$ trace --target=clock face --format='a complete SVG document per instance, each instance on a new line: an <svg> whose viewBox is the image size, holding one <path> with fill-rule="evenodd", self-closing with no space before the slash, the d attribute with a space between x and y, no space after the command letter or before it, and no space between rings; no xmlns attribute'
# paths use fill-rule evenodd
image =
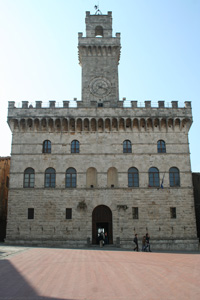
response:
<svg viewBox="0 0 200 300"><path fill-rule="evenodd" d="M110 87L111 85L109 81L105 78L100 77L98 78L93 79L90 83L90 91L93 95L98 96L105 96L109 94L110 92Z"/></svg>

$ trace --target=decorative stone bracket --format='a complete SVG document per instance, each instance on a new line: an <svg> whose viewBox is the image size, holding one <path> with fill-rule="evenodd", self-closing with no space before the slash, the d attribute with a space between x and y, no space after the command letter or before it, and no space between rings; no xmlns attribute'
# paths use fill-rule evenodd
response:
<svg viewBox="0 0 200 300"><path fill-rule="evenodd" d="M84 200L83 200L79 202L77 206L77 208L83 210L87 209L87 205Z"/></svg>
<svg viewBox="0 0 200 300"><path fill-rule="evenodd" d="M125 212L128 208L128 206L127 205L117 205L118 210L123 209Z"/></svg>

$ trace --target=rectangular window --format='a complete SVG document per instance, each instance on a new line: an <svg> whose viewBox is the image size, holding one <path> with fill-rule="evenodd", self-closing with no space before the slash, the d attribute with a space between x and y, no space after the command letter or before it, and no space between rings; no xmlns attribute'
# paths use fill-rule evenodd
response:
<svg viewBox="0 0 200 300"><path fill-rule="evenodd" d="M133 219L139 219L139 216L138 207L133 207L132 210Z"/></svg>
<svg viewBox="0 0 200 300"><path fill-rule="evenodd" d="M34 219L34 208L28 208L28 219Z"/></svg>
<svg viewBox="0 0 200 300"><path fill-rule="evenodd" d="M170 215L172 219L176 219L176 207L170 207Z"/></svg>
<svg viewBox="0 0 200 300"><path fill-rule="evenodd" d="M70 208L66 208L66 219L72 219L72 209Z"/></svg>

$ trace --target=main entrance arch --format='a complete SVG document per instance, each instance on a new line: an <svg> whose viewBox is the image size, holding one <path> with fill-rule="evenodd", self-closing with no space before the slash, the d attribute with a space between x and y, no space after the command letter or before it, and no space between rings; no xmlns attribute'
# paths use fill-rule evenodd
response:
<svg viewBox="0 0 200 300"><path fill-rule="evenodd" d="M98 244L98 234L100 231L107 232L108 238L108 242L109 244L113 244L113 235L112 230L113 232L112 225L112 212L109 207L108 207L104 205L100 205L95 208L94 209L92 215L92 244Z"/></svg>

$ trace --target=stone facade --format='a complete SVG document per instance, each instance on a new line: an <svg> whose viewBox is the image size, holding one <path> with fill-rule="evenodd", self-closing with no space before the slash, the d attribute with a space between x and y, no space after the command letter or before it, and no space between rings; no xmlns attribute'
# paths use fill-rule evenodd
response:
<svg viewBox="0 0 200 300"><path fill-rule="evenodd" d="M10 157L0 157L0 241L4 241L4 240L6 236L6 231L7 213L8 193L9 180L10 162Z"/></svg>
<svg viewBox="0 0 200 300"><path fill-rule="evenodd" d="M138 233L140 240L145 233L149 232L154 249L182 249L195 250L198 246L195 217L193 192L188 139L188 132L192 123L191 102L185 102L185 108L179 108L177 101L172 101L172 108L166 107L164 101L159 101L158 107L151 107L151 101L145 101L145 107L137 107L137 101L131 101L131 107L124 107L118 96L118 64L120 52L120 33L112 38L112 14L92 16L86 11L86 38L79 32L79 58L82 68L82 101L77 101L77 108L71 108L68 101L63 101L63 108L56 107L55 101L49 101L49 107L43 107L41 101L36 101L35 108L24 101L21 108L15 108L15 102L9 102L8 123L13 133L12 146L12 161L10 175L8 221L6 243L26 243L39 245L84 246L98 243L98 230L103 229L108 232L109 243L122 247L132 248L134 233ZM172 172L172 167L176 174Z"/></svg>

